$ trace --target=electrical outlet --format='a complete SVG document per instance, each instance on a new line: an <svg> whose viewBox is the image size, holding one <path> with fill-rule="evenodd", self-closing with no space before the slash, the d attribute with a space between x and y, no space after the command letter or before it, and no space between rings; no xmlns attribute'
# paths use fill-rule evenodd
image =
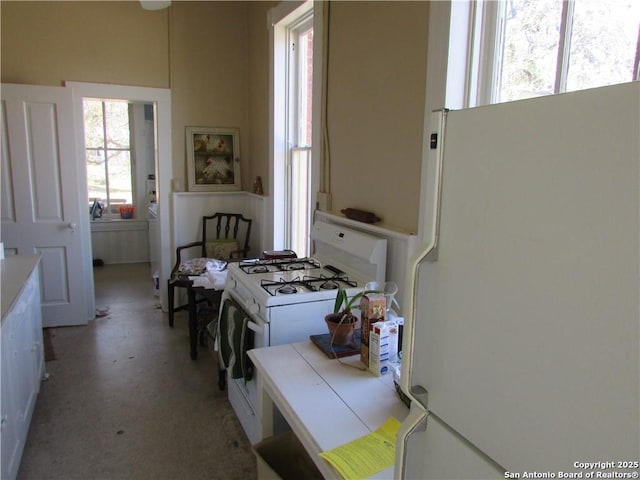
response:
<svg viewBox="0 0 640 480"><path fill-rule="evenodd" d="M318 192L317 197L317 202L319 210L323 211L328 212L331 210L331 195L330 193L322 192Z"/></svg>

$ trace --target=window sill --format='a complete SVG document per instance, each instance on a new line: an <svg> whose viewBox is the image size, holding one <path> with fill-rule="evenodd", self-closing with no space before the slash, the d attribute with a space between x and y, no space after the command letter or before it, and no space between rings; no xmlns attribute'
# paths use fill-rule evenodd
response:
<svg viewBox="0 0 640 480"><path fill-rule="evenodd" d="M99 220L94 220L90 222L92 232L117 231L146 230L148 229L148 221L140 219L101 219Z"/></svg>

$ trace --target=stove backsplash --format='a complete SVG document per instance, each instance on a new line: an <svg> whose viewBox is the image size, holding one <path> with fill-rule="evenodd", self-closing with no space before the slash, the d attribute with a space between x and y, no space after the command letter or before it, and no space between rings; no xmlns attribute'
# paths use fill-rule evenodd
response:
<svg viewBox="0 0 640 480"><path fill-rule="evenodd" d="M406 278L408 272L407 266L411 258L419 249L421 244L419 235L413 232L406 232L383 227L379 224L374 225L364 224L352 221L340 216L325 212L319 211L316 214L316 218L326 222L343 225L369 233L378 236L387 240L386 280L395 282L398 286L398 295L396 298L400 305L399 313L401 314L404 301Z"/></svg>

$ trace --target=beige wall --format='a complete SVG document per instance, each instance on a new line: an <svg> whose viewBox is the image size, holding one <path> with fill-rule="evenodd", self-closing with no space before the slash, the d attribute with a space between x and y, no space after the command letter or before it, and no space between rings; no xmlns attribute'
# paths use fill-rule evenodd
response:
<svg viewBox="0 0 640 480"><path fill-rule="evenodd" d="M332 209L336 212L348 207L357 208L375 212L386 224L410 231L417 232L425 89L427 48L428 2L340 2L331 2L330 15L328 106L328 121L330 145Z"/></svg>
<svg viewBox="0 0 640 480"><path fill-rule="evenodd" d="M24 2L2 1L0 5L1 27L1 82L61 86L64 80L121 84L169 88L169 57L168 10L153 12L142 10L137 2Z"/></svg>
<svg viewBox="0 0 640 480"><path fill-rule="evenodd" d="M277 5L278 1L260 1L253 2L249 10L249 79L250 119L249 132L251 140L250 153L251 164L248 178L252 183L256 176L261 176L265 195L269 195L269 103L270 93L269 88L270 56L269 31L267 27L267 17L269 9Z"/></svg>
<svg viewBox="0 0 640 480"><path fill-rule="evenodd" d="M171 72L174 178L187 178L185 135L185 126L214 127L236 127L240 129L240 152L243 190L249 189L250 153L248 79L248 2L185 2L181 1L171 4Z"/></svg>
<svg viewBox="0 0 640 480"><path fill-rule="evenodd" d="M173 175L186 185L185 126L236 127L241 128L241 148L244 189L251 185L248 78L248 2L174 2L170 9L146 12L136 1L116 2L107 1L53 2L20 2L2 1L0 5L1 27L1 82L60 86L66 80L171 88L172 96Z"/></svg>
<svg viewBox="0 0 640 480"><path fill-rule="evenodd" d="M264 188L269 186L269 33L266 22L267 11L278 2L234 2L174 1L170 9L153 12L140 9L138 2L23 2L1 1L0 5L1 27L1 82L58 85L67 80L172 88L173 177L186 180L185 126L239 127L241 131L241 152L244 190L249 190L256 175L262 176ZM427 44L428 2L337 2L331 2L330 15L328 113L331 162L330 186L334 212L349 206L373 211L389 225L412 231L417 230Z"/></svg>

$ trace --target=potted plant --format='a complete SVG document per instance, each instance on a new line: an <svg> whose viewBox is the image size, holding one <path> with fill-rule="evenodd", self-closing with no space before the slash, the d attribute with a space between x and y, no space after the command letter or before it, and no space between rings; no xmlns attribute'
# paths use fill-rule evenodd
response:
<svg viewBox="0 0 640 480"><path fill-rule="evenodd" d="M332 344L344 346L355 346L354 339L355 328L359 319L353 314L351 310L358 300L362 297L371 294L383 293L382 291L374 290L365 290L358 293L349 300L345 289L339 288L337 292L334 307L334 312L325 316L325 321L328 327Z"/></svg>

